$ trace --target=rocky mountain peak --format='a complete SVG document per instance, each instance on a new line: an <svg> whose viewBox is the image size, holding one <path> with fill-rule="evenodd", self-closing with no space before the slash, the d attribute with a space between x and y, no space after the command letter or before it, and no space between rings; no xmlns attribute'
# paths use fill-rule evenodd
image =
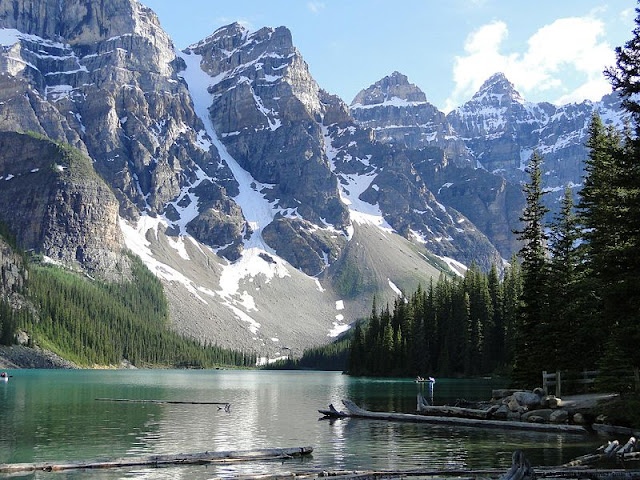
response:
<svg viewBox="0 0 640 480"><path fill-rule="evenodd" d="M485 102L490 99L494 101L497 99L500 104L507 102L511 102L524 103L524 99L502 72L498 72L493 75L483 83L477 93L473 96L472 101L483 101Z"/></svg>
<svg viewBox="0 0 640 480"><path fill-rule="evenodd" d="M426 102L426 95L415 85L409 82L407 76L395 71L391 75L387 76L365 89L358 93L352 102L352 106L362 105L360 106L377 105L394 101L394 99L406 102Z"/></svg>
<svg viewBox="0 0 640 480"><path fill-rule="evenodd" d="M88 45L116 37L135 34L143 36L157 38L160 32L165 43L170 44L169 38L161 31L158 19L153 11L136 0L106 0L99 2L88 0L17 0L10 2L0 2L0 28L9 28L50 40L63 41L73 46L80 45Z"/></svg>

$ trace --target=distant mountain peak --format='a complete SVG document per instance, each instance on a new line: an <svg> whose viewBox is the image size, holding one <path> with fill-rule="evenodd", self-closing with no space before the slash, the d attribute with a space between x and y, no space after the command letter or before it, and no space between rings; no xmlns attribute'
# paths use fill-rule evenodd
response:
<svg viewBox="0 0 640 480"><path fill-rule="evenodd" d="M480 88L477 93L473 96L472 100L481 100L488 97L493 97L500 96L501 100L503 95L507 95L508 98L519 103L524 103L524 100L520 93L516 90L514 85L508 80L504 73L500 72L494 74L485 81Z"/></svg>
<svg viewBox="0 0 640 480"><path fill-rule="evenodd" d="M400 100L406 102L417 102L422 103L426 102L426 96L419 87L409 82L407 76L395 70L391 75L386 76L369 87L359 92L350 105L354 106L358 105L365 106L382 104L396 100Z"/></svg>

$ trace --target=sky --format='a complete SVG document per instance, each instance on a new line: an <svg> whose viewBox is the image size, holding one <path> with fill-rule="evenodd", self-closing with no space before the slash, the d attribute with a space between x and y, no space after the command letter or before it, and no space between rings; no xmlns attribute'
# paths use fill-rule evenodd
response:
<svg viewBox="0 0 640 480"><path fill-rule="evenodd" d="M403 73L426 94L428 101L447 112L469 100L487 78L498 72L503 72L525 99L534 102L547 101L557 105L586 99L597 100L612 90L601 71L615 63L614 49L630 39L634 24L636 2L626 0L314 0L140 0L158 14L161 24L180 50L206 37L221 27L237 20L252 32L264 27L285 26L291 30L294 42L321 88L339 96L349 105L358 92L395 71Z"/></svg>

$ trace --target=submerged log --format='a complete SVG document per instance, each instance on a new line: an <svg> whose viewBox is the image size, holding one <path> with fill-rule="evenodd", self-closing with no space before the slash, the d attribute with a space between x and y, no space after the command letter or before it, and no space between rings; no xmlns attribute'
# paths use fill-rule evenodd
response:
<svg viewBox="0 0 640 480"><path fill-rule="evenodd" d="M347 409L348 416L352 417L396 421L414 422L471 427L524 430L525 431L554 432L560 432L576 434L587 434L588 432L584 427L575 425L537 424L513 421L489 420L484 420L468 418L447 417L388 412L374 412L363 409L359 407L352 401L345 399L343 403Z"/></svg>
<svg viewBox="0 0 640 480"><path fill-rule="evenodd" d="M0 473L14 473L36 471L57 471L81 469L100 469L145 466L155 466L220 463L240 462L288 458L310 454L313 450L313 446L288 448L231 451L170 455L154 455L142 457L130 457L92 461L49 462L33 463L0 464Z"/></svg>
<svg viewBox="0 0 640 480"><path fill-rule="evenodd" d="M95 401L112 402L141 403L166 404L184 404L207 405L217 405L230 406L230 402L213 402L191 401L181 401L165 400L143 399L112 398L96 398Z"/></svg>

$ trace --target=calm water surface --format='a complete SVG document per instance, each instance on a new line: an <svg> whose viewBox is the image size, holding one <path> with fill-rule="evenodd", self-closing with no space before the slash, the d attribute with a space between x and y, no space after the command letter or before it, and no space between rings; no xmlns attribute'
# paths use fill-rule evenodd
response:
<svg viewBox="0 0 640 480"><path fill-rule="evenodd" d="M355 379L333 372L201 371L154 370L108 371L18 370L7 384L0 383L0 463L79 460L167 453L188 453L245 449L314 446L313 456L304 459L218 466L200 466L29 474L10 478L83 479L209 479L237 475L329 469L461 467L509 467L512 450L522 448L535 465L556 465L594 449L603 440L596 437L460 428L356 419L322 420L316 410L332 403L340 410L342 398L349 398L371 410L410 412L415 410L417 389L423 387L409 380L393 379ZM437 380L434 392L435 404L449 403L458 398L474 400L489 399L492 388L502 386L488 380ZM151 399L231 403L230 413L209 405L182 405L100 402L96 398Z"/></svg>

